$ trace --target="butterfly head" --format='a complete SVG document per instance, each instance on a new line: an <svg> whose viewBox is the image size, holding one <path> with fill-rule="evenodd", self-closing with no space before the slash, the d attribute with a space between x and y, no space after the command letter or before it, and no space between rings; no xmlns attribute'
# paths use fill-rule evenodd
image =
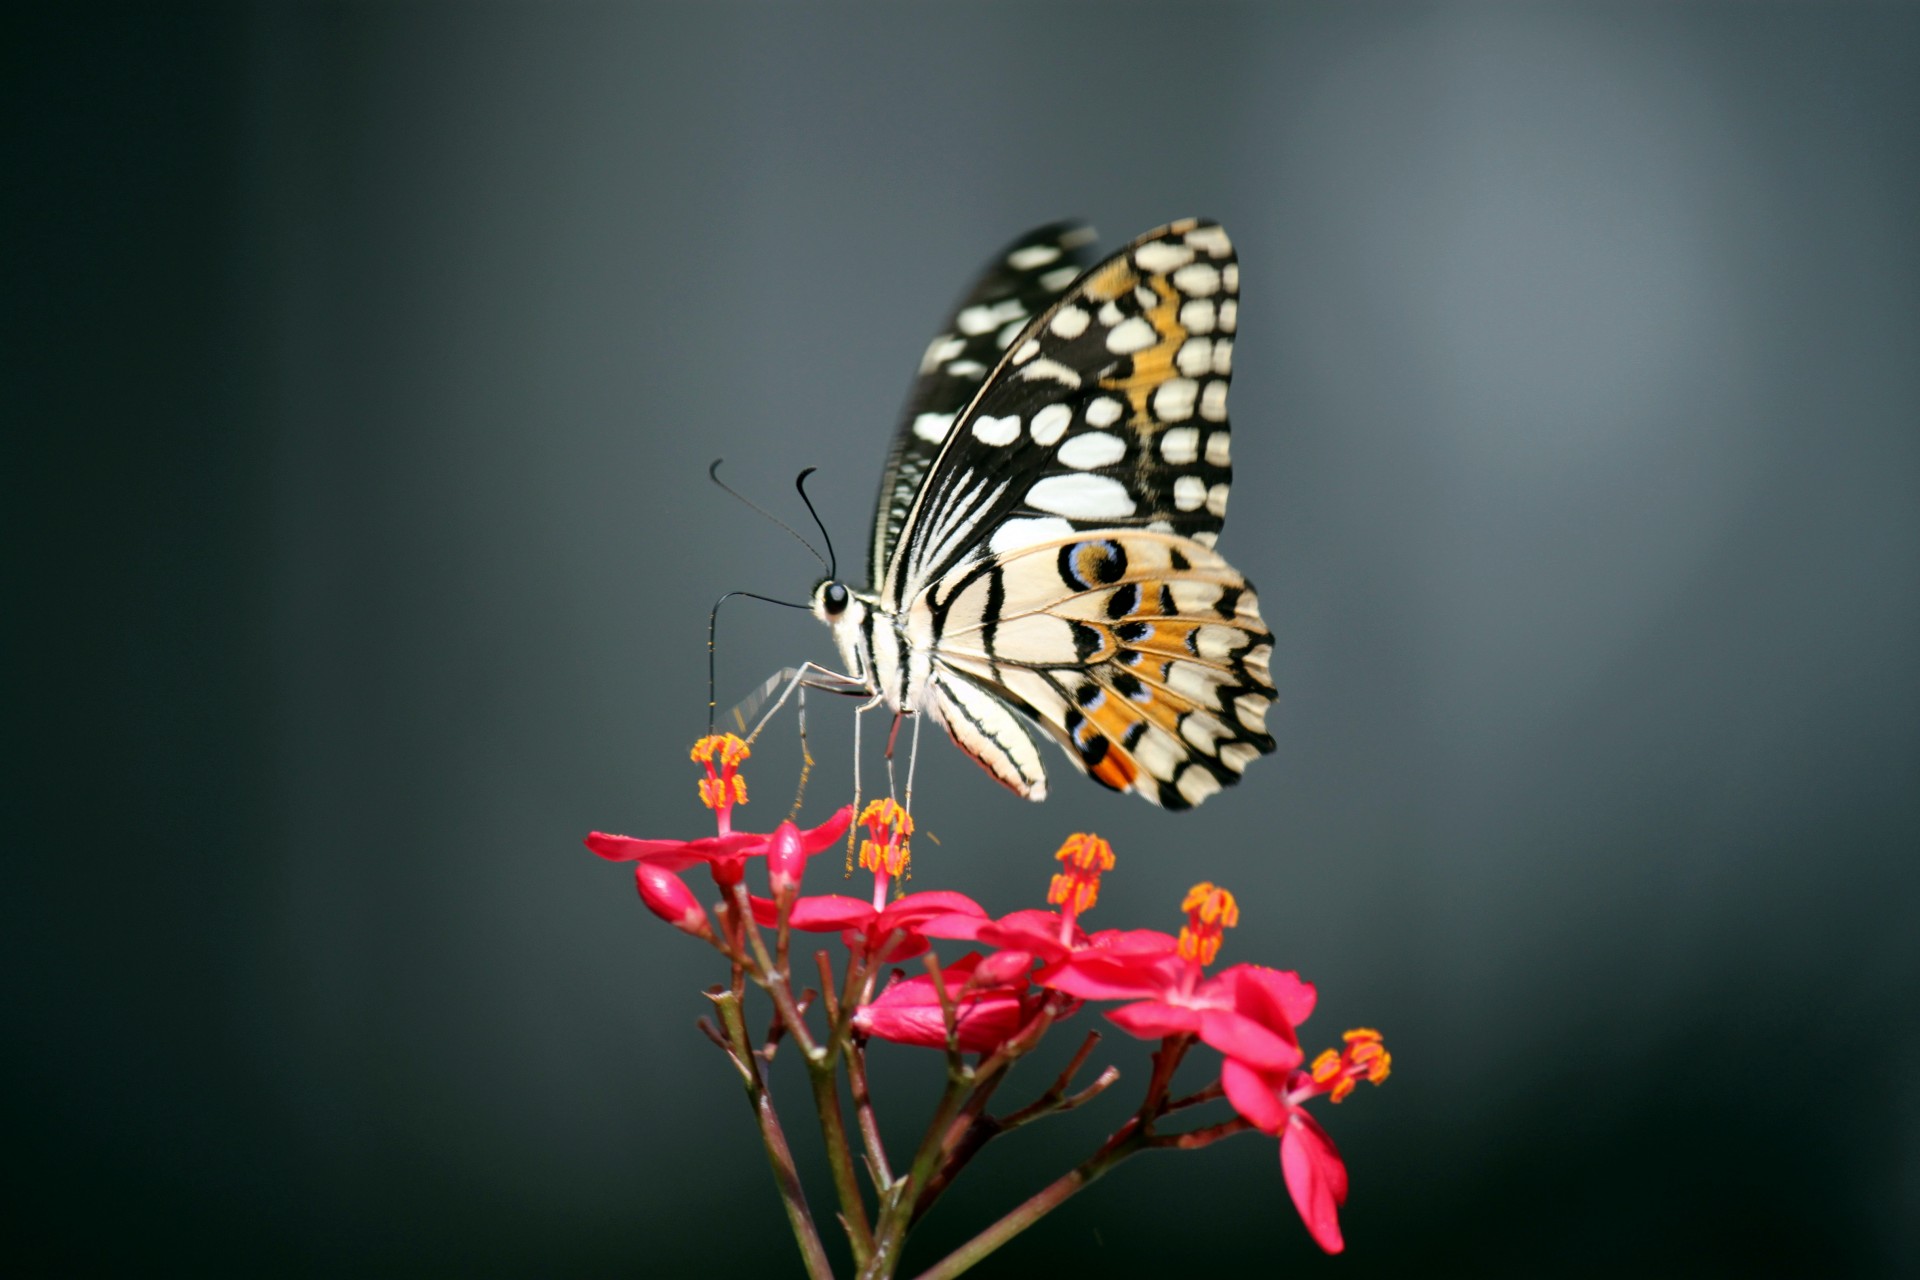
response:
<svg viewBox="0 0 1920 1280"><path fill-rule="evenodd" d="M831 576L817 582L810 596L810 604L813 614L830 628L847 670L864 681L871 668L864 631L870 607L846 585Z"/></svg>
<svg viewBox="0 0 1920 1280"><path fill-rule="evenodd" d="M837 628L848 623L857 626L860 614L864 612L864 607L845 584L831 578L823 578L815 587L811 595L811 608L816 617L831 627Z"/></svg>

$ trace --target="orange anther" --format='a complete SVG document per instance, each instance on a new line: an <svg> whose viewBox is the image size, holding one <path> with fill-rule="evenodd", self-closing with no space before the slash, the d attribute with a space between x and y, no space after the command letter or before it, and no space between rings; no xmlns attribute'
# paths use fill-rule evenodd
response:
<svg viewBox="0 0 1920 1280"><path fill-rule="evenodd" d="M898 877L905 871L910 859L910 847L908 839L914 828L912 817L893 799L871 801L861 813L860 822L868 828L871 838L861 843L860 862L862 867L876 872L884 868L888 875Z"/></svg>
<svg viewBox="0 0 1920 1280"><path fill-rule="evenodd" d="M737 772L738 764L750 755L750 750L744 741L732 734L704 736L695 742L689 757L704 767L707 777L699 782L699 795L703 804L711 809L724 811L734 805L747 803L746 782Z"/></svg>
<svg viewBox="0 0 1920 1280"><path fill-rule="evenodd" d="M718 763L726 767L736 766L750 755L750 749L745 741L732 734L708 735L697 740L691 751L691 759L700 763Z"/></svg>
<svg viewBox="0 0 1920 1280"><path fill-rule="evenodd" d="M1052 877L1047 896L1049 904L1065 906L1070 914L1076 915L1093 907L1097 902L1100 876L1115 865L1111 846L1098 836L1077 832L1067 838L1054 857L1064 864L1064 869Z"/></svg>
<svg viewBox="0 0 1920 1280"><path fill-rule="evenodd" d="M1218 952L1224 930L1237 925L1239 916L1237 904L1231 893L1208 882L1201 882L1193 887L1183 900L1182 907L1188 914L1188 922L1179 935L1178 947L1180 956L1203 965L1212 963Z"/></svg>
<svg viewBox="0 0 1920 1280"><path fill-rule="evenodd" d="M1352 1093L1361 1079L1377 1085L1390 1076L1391 1055L1384 1047L1380 1034L1369 1027L1347 1031L1343 1036L1346 1046L1344 1051L1325 1050L1314 1061L1310 1070L1313 1081L1326 1088L1333 1102L1341 1102Z"/></svg>

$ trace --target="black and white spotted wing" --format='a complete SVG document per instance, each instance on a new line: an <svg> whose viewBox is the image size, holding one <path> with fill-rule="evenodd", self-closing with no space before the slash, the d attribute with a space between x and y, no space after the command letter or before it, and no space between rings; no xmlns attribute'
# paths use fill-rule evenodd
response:
<svg viewBox="0 0 1920 1280"><path fill-rule="evenodd" d="M931 715L965 751L1010 789L1038 800L1046 794L1045 770L1021 717L1057 741L1081 772L1170 808L1187 808L1237 780L1248 763L1274 748L1264 720L1274 696L1268 669L1272 641L1251 586L1215 551L1232 477L1226 403L1237 319L1238 267L1230 240L1217 224L1189 219L1149 233L1082 275L1023 324L1009 318L989 332L998 302L969 318L966 305L930 351L875 514L873 590L855 593L832 581L815 587L814 613L830 625L853 676L898 710ZM963 361L967 380L986 345L951 347L961 330L999 352L964 406L951 413L964 384L927 381L944 357ZM1058 227L1019 243L1069 250Z"/></svg>
<svg viewBox="0 0 1920 1280"><path fill-rule="evenodd" d="M964 560L1094 528L1137 528L1180 534L1210 546L1220 532L1232 476L1226 404L1237 318L1238 266L1230 240L1218 225L1194 220L1147 233L1088 273L1015 336L984 386L949 427L930 472L918 488L877 588L891 607L902 610L914 594Z"/></svg>
<svg viewBox="0 0 1920 1280"><path fill-rule="evenodd" d="M869 581L877 585L912 503L953 422L970 403L1015 336L1054 301L1090 265L1095 232L1082 222L1064 221L1038 228L1009 244L981 274L926 349L883 472L870 542Z"/></svg>

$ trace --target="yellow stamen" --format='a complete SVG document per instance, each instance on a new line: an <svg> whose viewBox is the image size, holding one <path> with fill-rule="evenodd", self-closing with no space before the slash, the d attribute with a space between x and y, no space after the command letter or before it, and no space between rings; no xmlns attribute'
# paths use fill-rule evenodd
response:
<svg viewBox="0 0 1920 1280"><path fill-rule="evenodd" d="M710 809L722 810L747 801L745 780L737 772L737 766L751 754L746 743L732 734L704 736L695 742L689 757L704 767L707 777L698 783L701 802Z"/></svg>
<svg viewBox="0 0 1920 1280"><path fill-rule="evenodd" d="M871 801L860 815L860 822L868 828L871 838L862 842L859 857L862 868L878 872L883 867L889 876L900 877L909 865L910 843L908 839L914 828L912 817L892 799Z"/></svg>
<svg viewBox="0 0 1920 1280"><path fill-rule="evenodd" d="M1347 1031L1343 1037L1346 1047L1344 1051L1326 1050L1313 1061L1311 1073L1314 1082L1326 1087L1330 1080L1329 1097L1337 1104L1352 1094L1361 1078L1378 1086L1390 1076L1391 1054L1385 1049L1379 1032L1367 1027Z"/></svg>
<svg viewBox="0 0 1920 1280"><path fill-rule="evenodd" d="M721 765L735 767L750 756L750 749L747 743L736 735L726 734L704 736L696 741L690 754L692 760L699 763L713 763L716 757Z"/></svg>
<svg viewBox="0 0 1920 1280"><path fill-rule="evenodd" d="M1189 891L1182 903L1182 909L1188 913L1188 922L1179 935L1179 953L1182 957L1209 965L1217 955L1224 929L1238 925L1239 913L1237 903L1231 893L1208 882L1200 882Z"/></svg>
<svg viewBox="0 0 1920 1280"><path fill-rule="evenodd" d="M1093 907L1097 902L1100 876L1115 865L1111 846L1097 835L1077 833L1069 836L1054 856L1066 869L1052 876L1046 900L1053 905L1067 905L1069 911L1076 915Z"/></svg>

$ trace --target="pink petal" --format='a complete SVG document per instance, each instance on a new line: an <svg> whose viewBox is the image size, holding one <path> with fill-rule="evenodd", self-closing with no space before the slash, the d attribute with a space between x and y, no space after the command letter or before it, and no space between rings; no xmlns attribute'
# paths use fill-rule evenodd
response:
<svg viewBox="0 0 1920 1280"><path fill-rule="evenodd" d="M1178 952L1178 940L1173 936L1157 930L1138 929L1134 930L1105 930L1096 932L1089 937L1089 947L1093 952L1124 956L1158 955Z"/></svg>
<svg viewBox="0 0 1920 1280"><path fill-rule="evenodd" d="M1010 935L1026 937L1030 936L1057 941L1060 935L1060 916L1054 911L1038 909L1026 909L1009 913L994 922L994 927Z"/></svg>
<svg viewBox="0 0 1920 1280"><path fill-rule="evenodd" d="M987 918L986 911L966 895L953 891L934 890L904 896L891 904L880 913L881 927L896 927L900 925L952 914L976 916L983 920Z"/></svg>
<svg viewBox="0 0 1920 1280"><path fill-rule="evenodd" d="M1286 1122L1290 1108L1277 1096L1276 1085L1242 1063L1229 1058L1222 1066L1220 1080L1228 1101L1238 1113L1264 1133L1279 1134Z"/></svg>
<svg viewBox="0 0 1920 1280"><path fill-rule="evenodd" d="M975 941L981 930L990 926L990 922L982 917L964 913L950 913L932 916L918 924L917 931L934 938Z"/></svg>
<svg viewBox="0 0 1920 1280"><path fill-rule="evenodd" d="M996 947L1031 951L1049 961L1064 959L1071 953L1074 944L1085 945L1087 940L1077 926L1070 931L1070 941L1064 944L1060 939L1060 916L1054 912L1034 909L1015 912L980 927L975 935L979 940Z"/></svg>
<svg viewBox="0 0 1920 1280"><path fill-rule="evenodd" d="M820 852L837 841L852 820L853 811L850 805L838 810L825 822L818 826L800 832L802 846L806 854L810 855Z"/></svg>
<svg viewBox="0 0 1920 1280"><path fill-rule="evenodd" d="M720 858L735 857L757 849L768 837L739 832L725 837L709 837L691 841L663 840L645 840L593 831L584 841L588 848L605 859L616 861L648 861L674 871Z"/></svg>
<svg viewBox="0 0 1920 1280"><path fill-rule="evenodd" d="M1107 1013L1108 1019L1139 1038L1154 1039L1198 1030L1201 1022L1199 1011L1158 1001L1148 1000L1122 1006Z"/></svg>
<svg viewBox="0 0 1920 1280"><path fill-rule="evenodd" d="M944 1016L938 1004L928 1005L910 1004L882 1005L877 1001L855 1015L855 1025L870 1035L897 1043L943 1049L947 1041ZM963 1052L990 1052L1004 1042L1022 1026L1025 1017L1018 998L1009 995L992 995L960 1002L957 1008L957 1042Z"/></svg>
<svg viewBox="0 0 1920 1280"><path fill-rule="evenodd" d="M974 980L977 984L989 986L1025 986L1034 961L1033 954L1018 950L1003 950L986 957L975 969Z"/></svg>
<svg viewBox="0 0 1920 1280"><path fill-rule="evenodd" d="M1044 984L1085 999L1124 999L1156 996L1176 989L1185 975L1187 963L1176 955L1140 953L1125 956L1107 955L1079 949L1043 978Z"/></svg>
<svg viewBox="0 0 1920 1280"><path fill-rule="evenodd" d="M592 851L604 859L615 861L657 861L668 866L667 859L674 859L677 865L669 865L669 869L678 870L703 860L697 852L690 852L696 842L669 840L645 840L595 831L589 834L584 843Z"/></svg>
<svg viewBox="0 0 1920 1280"><path fill-rule="evenodd" d="M1232 982L1235 1008L1276 1031L1300 1026L1312 1013L1318 995L1314 986L1300 979L1297 973L1243 963L1224 970L1219 976Z"/></svg>
<svg viewBox="0 0 1920 1280"><path fill-rule="evenodd" d="M925 937L917 932L896 932L889 934L886 942L874 957L876 963L891 964L922 955L930 949L930 945ZM843 941L851 948L862 946L866 934L849 930L843 937Z"/></svg>
<svg viewBox="0 0 1920 1280"><path fill-rule="evenodd" d="M883 1039L926 1047L945 1047L946 1037L944 1014L930 975L895 982L854 1016L855 1027ZM964 1052L988 1052L997 1047L1025 1023L1025 1009L1017 995L1003 990L960 995L981 958L971 954L942 973L944 986L956 1005L957 1041Z"/></svg>
<svg viewBox="0 0 1920 1280"><path fill-rule="evenodd" d="M870 902L841 895L815 895L800 898L795 902L790 919L792 927L806 931L829 932L865 926L875 916Z"/></svg>
<svg viewBox="0 0 1920 1280"><path fill-rule="evenodd" d="M1313 1118L1297 1108L1291 1117L1281 1141L1281 1165L1291 1198L1313 1238L1328 1254L1341 1252L1344 1245L1337 1214L1347 1195L1347 1176L1344 1164L1328 1136Z"/></svg>
<svg viewBox="0 0 1920 1280"><path fill-rule="evenodd" d="M1199 1032L1202 1039L1231 1059L1237 1059L1258 1070L1269 1072L1283 1072L1299 1065L1303 1056L1297 1045L1251 1019L1227 1010L1204 1010L1200 1016Z"/></svg>

